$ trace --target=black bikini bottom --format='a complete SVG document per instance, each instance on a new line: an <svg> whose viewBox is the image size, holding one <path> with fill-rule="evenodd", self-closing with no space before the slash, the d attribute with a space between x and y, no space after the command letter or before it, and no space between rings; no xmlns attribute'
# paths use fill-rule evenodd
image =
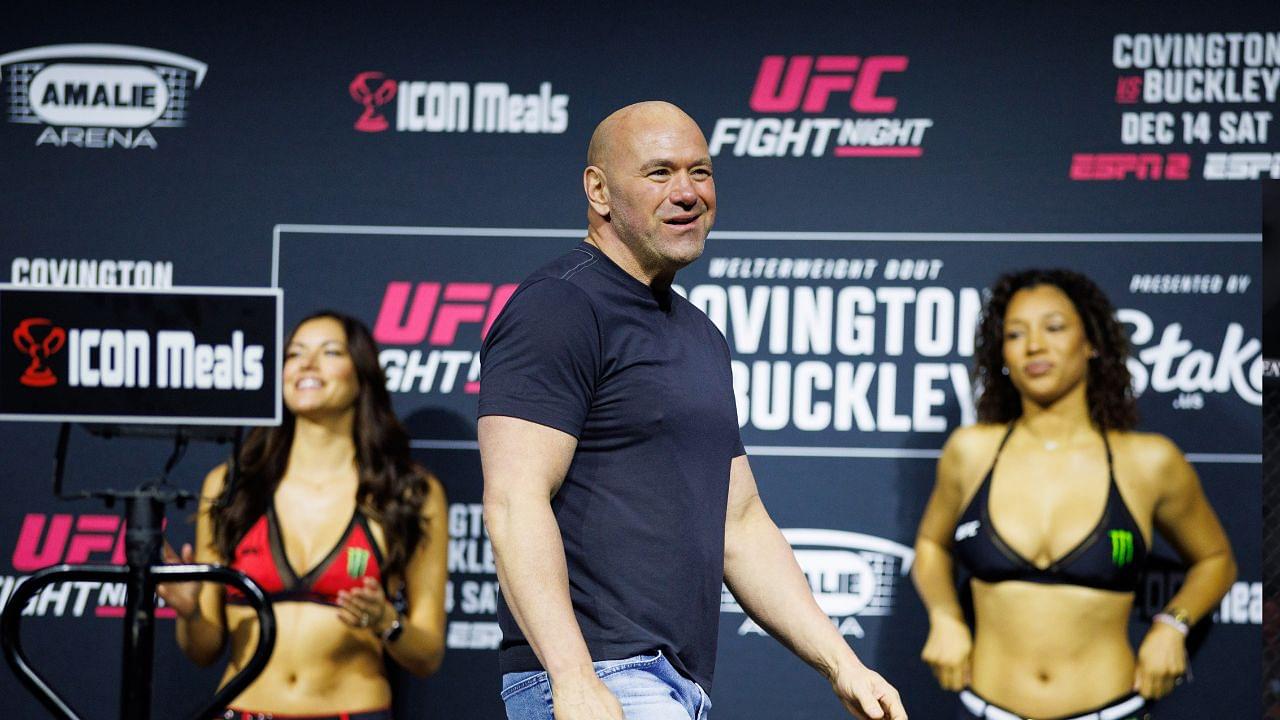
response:
<svg viewBox="0 0 1280 720"><path fill-rule="evenodd" d="M959 694L960 703L955 720L970 720L975 717L985 720L1153 720L1150 710L1150 704L1138 694L1132 694L1121 697L1095 709L1052 718L1029 719L989 702L971 690L966 689Z"/></svg>

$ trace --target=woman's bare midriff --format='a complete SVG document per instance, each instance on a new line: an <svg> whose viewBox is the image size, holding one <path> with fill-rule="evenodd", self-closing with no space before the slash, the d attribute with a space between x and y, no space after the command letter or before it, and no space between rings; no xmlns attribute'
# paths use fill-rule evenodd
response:
<svg viewBox="0 0 1280 720"><path fill-rule="evenodd" d="M273 606L277 622L277 639L272 657L262 673L249 688L232 702L233 707L246 710L268 709L279 714L328 714L380 709L390 706L391 695L385 672L380 641L369 631L353 629L340 621L336 607L312 602L283 602ZM249 607L227 606L226 610L231 646L231 658L220 684L224 684L248 662L256 646L258 631L257 614Z"/></svg>
<svg viewBox="0 0 1280 720"><path fill-rule="evenodd" d="M1134 679L1134 655L1127 638L1127 623L1134 595L1077 586L1011 581L990 584L975 579L972 583L976 625L972 662L972 689L991 702L1029 717L1054 717L1093 709L1130 692Z"/></svg>

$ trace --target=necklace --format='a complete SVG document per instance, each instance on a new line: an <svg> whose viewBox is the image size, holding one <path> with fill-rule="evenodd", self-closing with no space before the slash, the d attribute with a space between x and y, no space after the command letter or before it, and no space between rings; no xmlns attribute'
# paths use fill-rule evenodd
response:
<svg viewBox="0 0 1280 720"><path fill-rule="evenodd" d="M1079 431L1077 430L1070 431L1067 437L1058 439L1052 439L1044 438L1038 435L1029 427L1022 423L1028 434L1043 446L1044 450L1051 452L1055 451L1061 448L1074 438Z"/></svg>

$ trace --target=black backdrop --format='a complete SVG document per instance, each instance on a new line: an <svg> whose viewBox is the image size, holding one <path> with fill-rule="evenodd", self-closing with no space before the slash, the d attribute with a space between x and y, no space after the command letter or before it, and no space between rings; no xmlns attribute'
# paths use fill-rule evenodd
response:
<svg viewBox="0 0 1280 720"><path fill-rule="evenodd" d="M0 280L18 284L67 282L66 261L97 261L98 282L142 281L118 260L170 268L173 285L283 287L286 326L317 306L338 306L378 326L398 409L412 431L419 459L442 477L451 498L451 617L446 665L436 678L398 682L402 717L499 717L492 607L495 579L478 517L480 486L474 439L473 361L485 320L510 284L583 234L580 170L592 126L612 109L643 98L671 99L725 141L715 158L721 217L705 258L680 275L681 287L722 326L731 342L744 436L767 503L789 535L822 603L858 651L902 688L914 717L948 717L952 703L917 659L926 631L924 613L906 577L914 531L946 431L967 420L970 401L964 379L979 291L1004 269L1056 264L1086 271L1104 285L1133 331L1145 428L1170 435L1190 456L1231 535L1242 573L1193 658L1196 678L1161 706L1161 718L1253 718L1259 714L1261 301L1258 178L1280 175L1269 120L1280 66L1274 9L1263 4L1210 10L1198 3L1037 5L1009 2L965 5L794 2L765 9L712 4L534 8L422 4L392 8L246 6L10 9L0 32L0 56L45 47L0 67L6 113L0 126ZM119 528L96 505L55 503L45 485L55 427L13 423L1 426L0 603L17 578L58 559L111 560ZM113 588L65 587L37 601L27 625L35 655L83 710L115 708L119 631L111 616ZM714 700L719 718L838 718L839 710L822 680L757 632L726 597ZM28 92L54 64L88 66L44 75L92 82L107 65L141 66L164 80L168 114L149 126L128 127L130 112L78 113ZM167 448L156 442L79 438L70 471L75 487L119 485L156 474ZM157 716L173 715L212 688L218 675L185 662L162 627L158 646ZM538 132L491 132L469 112L466 131L397 130L400 125L461 122L431 99L452 93L472 106L483 92L539 97L507 102L507 125ZM833 92L803 103L752 96L768 57L812 66ZM1133 618L1137 638L1180 575L1165 566L1151 573ZM730 132L788 121L800 154L770 157L769 134L737 144ZM1188 103L1141 93L1184 78L1209 78L1209 96ZM177 477L191 490L226 449L193 448ZM390 78L398 93L370 114L387 118L386 131L357 131L363 105ZM13 718L40 714L10 675L0 673L0 698ZM123 45L171 52L194 61L83 48L49 48L69 43ZM1162 53L1198 43L1240 48L1236 58ZM892 71L848 81L849 56ZM851 88L892 103L852 108ZM422 98L418 112L397 116L401 100ZM191 526L173 517L171 536L189 538Z"/></svg>

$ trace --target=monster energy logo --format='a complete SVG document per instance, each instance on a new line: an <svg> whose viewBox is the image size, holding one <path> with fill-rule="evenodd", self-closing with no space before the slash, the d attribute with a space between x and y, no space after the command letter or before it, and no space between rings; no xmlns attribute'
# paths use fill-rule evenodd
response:
<svg viewBox="0 0 1280 720"><path fill-rule="evenodd" d="M1133 533L1126 530L1111 530L1109 533L1112 549L1112 561L1118 567L1123 567L1133 561L1134 549Z"/></svg>
<svg viewBox="0 0 1280 720"><path fill-rule="evenodd" d="M357 578L364 575L367 567L370 556L370 552L366 549L353 547L348 549L347 554L347 572L350 577Z"/></svg>

